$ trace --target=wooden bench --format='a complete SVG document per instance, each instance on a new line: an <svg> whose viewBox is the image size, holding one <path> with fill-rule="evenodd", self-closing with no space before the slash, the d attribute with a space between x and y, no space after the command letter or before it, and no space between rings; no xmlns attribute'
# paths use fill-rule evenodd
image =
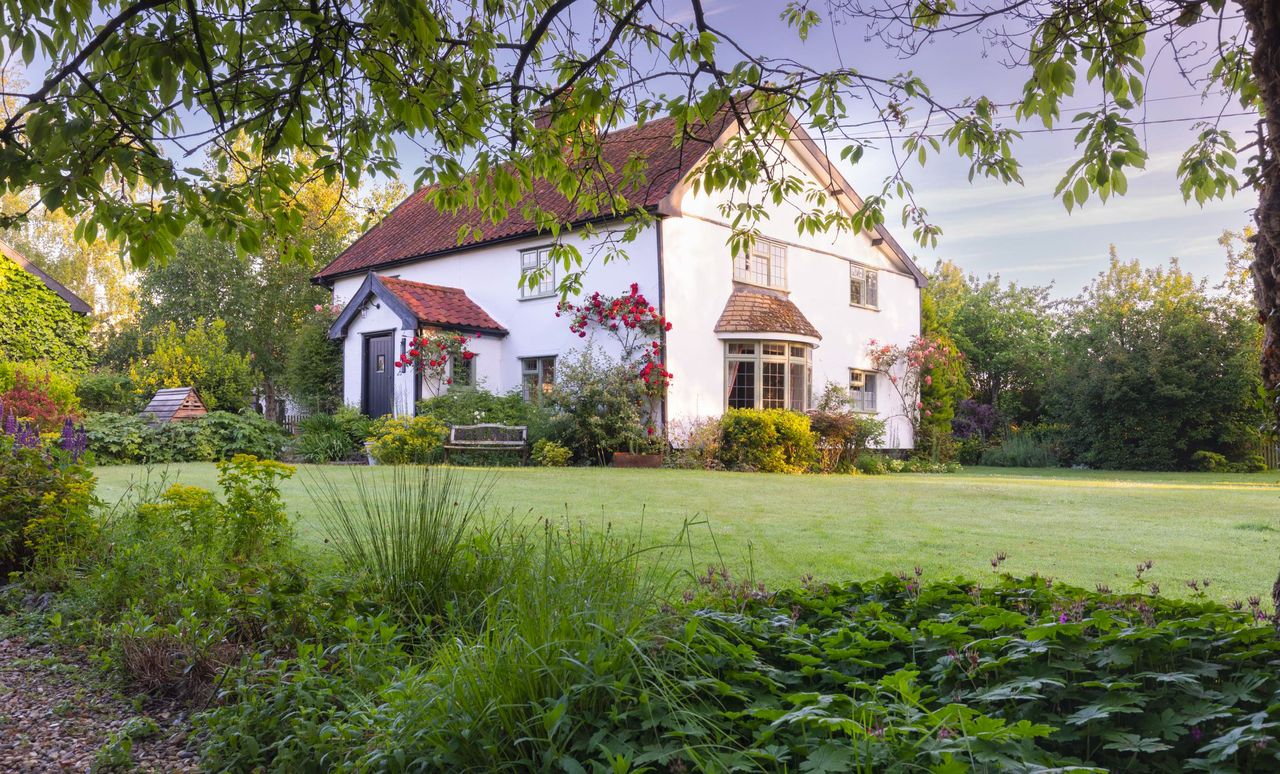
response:
<svg viewBox="0 0 1280 774"><path fill-rule="evenodd" d="M445 461L448 462L449 451L515 451L521 454L522 461L528 462L527 426L510 426L498 424L478 424L476 425L457 425L450 428L449 439L444 447Z"/></svg>

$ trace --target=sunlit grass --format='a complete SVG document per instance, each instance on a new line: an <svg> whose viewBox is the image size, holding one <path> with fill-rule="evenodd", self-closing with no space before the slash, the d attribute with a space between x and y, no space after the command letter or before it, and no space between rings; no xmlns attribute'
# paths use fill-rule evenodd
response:
<svg viewBox="0 0 1280 774"><path fill-rule="evenodd" d="M510 468L461 470L462 477L493 478L492 508L516 519L549 518L643 534L655 540L671 539L692 516L706 519L692 563L707 563L722 555L736 574L753 573L771 585L794 583L807 572L821 579L863 578L920 565L933 577L961 575L979 580L991 573L989 559L999 550L1009 554L1003 569L1019 574L1038 572L1089 588L1104 582L1116 590L1128 589L1135 564L1149 558L1156 563L1146 578L1160 583L1164 594L1184 594L1186 580L1210 578L1210 596L1228 601L1257 594L1267 598L1280 566L1280 475L1179 474L1053 470L970 469L955 475L801 476L648 470ZM377 486L391 483L388 469L304 466L283 488L289 509L298 515L300 535L318 545L322 533L312 493L356 492L355 476ZM98 469L100 495L107 501L121 496L131 483L148 475L213 488L217 476L212 464L186 464L167 468L114 467Z"/></svg>

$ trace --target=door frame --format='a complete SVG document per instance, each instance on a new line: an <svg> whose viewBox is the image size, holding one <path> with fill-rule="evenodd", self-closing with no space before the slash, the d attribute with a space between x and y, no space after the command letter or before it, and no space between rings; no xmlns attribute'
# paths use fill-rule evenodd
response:
<svg viewBox="0 0 1280 774"><path fill-rule="evenodd" d="M386 336L390 339L392 346L392 356L395 352L395 328L376 331L362 332L361 357L361 413L369 417L369 388L371 373L369 367L369 347L371 339ZM395 373L392 365L388 362L388 367L391 371L391 415L395 414Z"/></svg>

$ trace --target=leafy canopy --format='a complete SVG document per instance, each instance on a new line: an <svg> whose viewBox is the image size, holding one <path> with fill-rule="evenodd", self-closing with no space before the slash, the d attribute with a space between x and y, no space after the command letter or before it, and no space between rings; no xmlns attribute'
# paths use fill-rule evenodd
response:
<svg viewBox="0 0 1280 774"><path fill-rule="evenodd" d="M940 234L914 199L904 166L907 158L924 162L945 148L970 161L970 175L1020 181L1015 149L1019 122L1078 128L1076 156L1057 191L1067 208L1126 191L1127 172L1145 163L1134 114L1141 109L1148 53L1158 41L1177 45L1186 29L1220 41L1202 51L1211 89L1251 112L1258 104L1243 27L1224 0L1101 0L1087 4L1029 0L991 5L958 0L839 0L826 16L795 0L784 7L779 23L800 44L822 24L848 24L910 54L935 34L970 33L994 38L1029 75L1012 113L980 93L949 105L912 72L884 72L885 53L876 49L868 68L762 56L715 26L700 0L674 6L647 0L475 0L459 3L340 0L182 3L165 0L11 0L0 13L0 47L33 69L33 87L7 92L10 108L0 123L0 176L9 192L35 190L42 205L79 219L80 237L118 241L138 265L173 255L179 237L192 224L253 254L272 235L288 237L303 230L306 208L297 193L316 180L348 193L371 176L395 177L403 161L397 143L423 149L416 182L441 184L430 195L442 209L473 208L491 222L516 211L557 236L565 218L617 213L632 216L619 237L633 237L645 216L628 197L647 177L642 158L623 161L623 186L608 186L598 137L615 126L669 113L676 118L673 141L724 108L740 130L696 172L693 187L735 192L723 213L735 226L734 249L751 240L768 201L791 201L800 230L866 229L883 221L888 200L901 200L903 221L923 243ZM785 171L780 153L765 140L792 133L789 115L852 163L874 142L860 137L868 123L907 154L879 191L843 206L826 189ZM1199 127L1180 169L1184 196L1200 201L1236 190L1238 146L1230 134L1209 123ZM524 197L541 180L571 202L571 214L551 212ZM1065 118L1063 105L1086 86L1102 99L1098 108ZM287 255L309 258L309 244L285 241ZM565 245L556 254L567 266L583 258Z"/></svg>

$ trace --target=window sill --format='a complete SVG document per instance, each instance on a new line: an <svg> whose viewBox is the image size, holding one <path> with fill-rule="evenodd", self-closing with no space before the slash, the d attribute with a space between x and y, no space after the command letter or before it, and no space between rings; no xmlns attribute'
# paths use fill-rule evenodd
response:
<svg viewBox="0 0 1280 774"><path fill-rule="evenodd" d="M732 283L769 290L781 293L789 293L788 286L777 286L759 283L735 277L732 279Z"/></svg>
<svg viewBox="0 0 1280 774"><path fill-rule="evenodd" d="M877 306L875 306L850 302L849 305L852 308L862 309L864 310L877 312L881 309Z"/></svg>
<svg viewBox="0 0 1280 774"><path fill-rule="evenodd" d="M517 300L522 302L527 301L532 301L548 299L557 297L557 293L553 291L551 292L535 295L519 297Z"/></svg>

